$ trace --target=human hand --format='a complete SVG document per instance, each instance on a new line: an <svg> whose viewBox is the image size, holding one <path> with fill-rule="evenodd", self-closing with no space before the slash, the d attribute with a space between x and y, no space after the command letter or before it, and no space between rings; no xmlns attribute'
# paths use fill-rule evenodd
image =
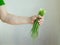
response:
<svg viewBox="0 0 60 45"><path fill-rule="evenodd" d="M42 25L44 20L44 16L40 16L34 15L35 16L31 16L31 23L33 24L35 20L35 19L40 18L38 21L40 25Z"/></svg>

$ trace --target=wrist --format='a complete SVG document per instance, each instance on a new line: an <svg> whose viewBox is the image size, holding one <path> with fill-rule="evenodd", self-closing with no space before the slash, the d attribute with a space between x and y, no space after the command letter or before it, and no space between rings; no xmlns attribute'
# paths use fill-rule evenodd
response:
<svg viewBox="0 0 60 45"><path fill-rule="evenodd" d="M32 21L31 17L24 17L23 21L25 22L23 23L30 24L32 23Z"/></svg>
<svg viewBox="0 0 60 45"><path fill-rule="evenodd" d="M30 17L28 17L27 22L28 20L28 24L32 24L32 18Z"/></svg>

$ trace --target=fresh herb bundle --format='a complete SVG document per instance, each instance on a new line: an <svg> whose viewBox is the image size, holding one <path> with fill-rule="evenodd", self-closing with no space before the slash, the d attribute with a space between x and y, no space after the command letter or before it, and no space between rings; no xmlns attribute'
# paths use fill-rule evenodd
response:
<svg viewBox="0 0 60 45"><path fill-rule="evenodd" d="M40 20L40 18L37 18L34 22L32 29L32 35L31 33L32 38L34 38L38 37L38 33L39 29L38 31L40 24L39 25L38 20ZM46 12L46 10L44 9L40 9L38 13L39 16L44 16Z"/></svg>

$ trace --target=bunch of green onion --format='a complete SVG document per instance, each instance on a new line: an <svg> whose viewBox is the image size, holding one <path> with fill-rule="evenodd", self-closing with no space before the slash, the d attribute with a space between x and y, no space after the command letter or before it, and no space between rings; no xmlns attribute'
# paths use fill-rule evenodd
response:
<svg viewBox="0 0 60 45"><path fill-rule="evenodd" d="M39 25L38 20L40 20L40 18L37 18L34 22L32 29L32 35L31 33L32 38L34 38L38 37L38 33L40 24ZM46 12L46 10L44 9L40 9L38 13L39 16L44 16Z"/></svg>

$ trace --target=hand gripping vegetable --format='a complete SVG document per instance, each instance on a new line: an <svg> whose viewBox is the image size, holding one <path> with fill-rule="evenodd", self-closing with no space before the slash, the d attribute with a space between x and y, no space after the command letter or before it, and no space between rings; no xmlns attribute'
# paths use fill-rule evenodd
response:
<svg viewBox="0 0 60 45"><path fill-rule="evenodd" d="M4 0L0 0L0 6L5 5L5 4Z"/></svg>
<svg viewBox="0 0 60 45"><path fill-rule="evenodd" d="M32 35L31 33L32 38L36 38L38 35L38 31L40 24L39 26L38 20L41 18L37 18L34 22L32 29ZM44 16L46 12L45 9L40 9L38 13L39 16Z"/></svg>

